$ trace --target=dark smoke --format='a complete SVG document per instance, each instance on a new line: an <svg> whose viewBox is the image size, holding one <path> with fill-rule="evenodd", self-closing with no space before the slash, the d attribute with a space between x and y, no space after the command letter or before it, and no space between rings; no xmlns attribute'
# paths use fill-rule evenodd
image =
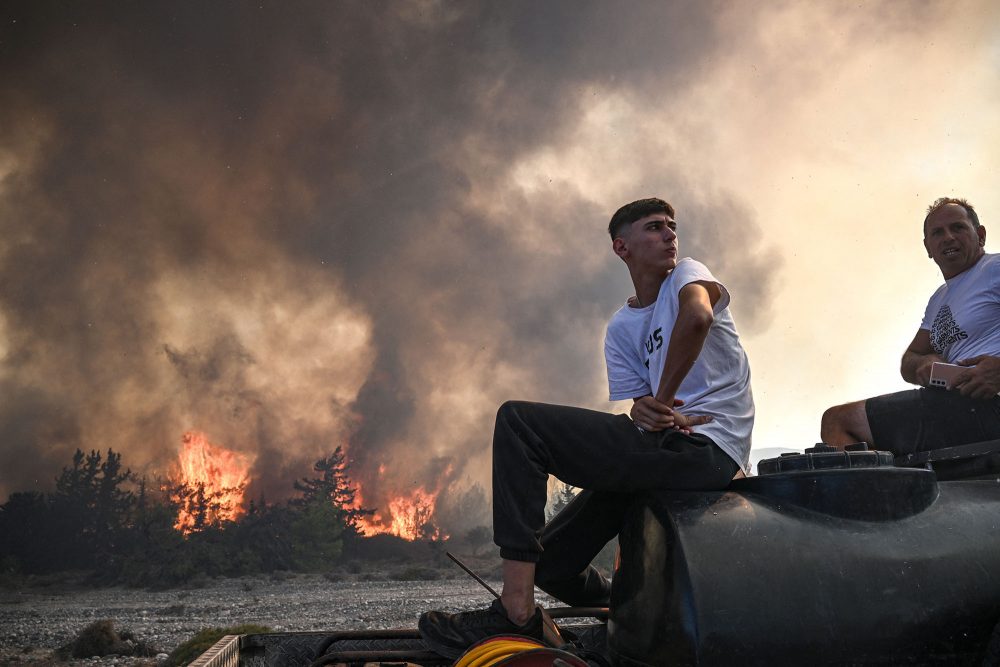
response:
<svg viewBox="0 0 1000 667"><path fill-rule="evenodd" d="M553 2L4 3L0 16L0 493L47 487L76 447L120 450L133 469L167 472L186 429L199 428L214 442L256 457L251 494L277 499L321 456L346 442L369 503L385 493L452 481L453 504L486 479L494 409L507 397L600 406L604 400L603 323L631 291L624 268L609 251L604 226L614 209L628 199L656 194L674 200L685 226L684 252L706 258L737 296L734 307L744 331L767 326L774 259L762 246L751 208L714 184L691 184L668 155L644 154L649 176L614 201L596 202L564 173L553 173L542 188L521 191L510 179L510 168L542 147L572 144L577 121L595 98L637 100L690 86L722 43L714 30L712 3L668 3Z"/></svg>

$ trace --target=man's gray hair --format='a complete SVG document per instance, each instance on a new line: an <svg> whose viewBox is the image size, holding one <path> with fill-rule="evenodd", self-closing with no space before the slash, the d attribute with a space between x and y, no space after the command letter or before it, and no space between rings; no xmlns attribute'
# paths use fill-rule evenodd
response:
<svg viewBox="0 0 1000 667"><path fill-rule="evenodd" d="M951 204L955 204L961 206L966 212L974 227L976 228L980 227L980 222L978 216L973 207L965 198L955 198L943 197L937 199L928 207L924 222L925 229L927 221L931 215L944 206Z"/></svg>

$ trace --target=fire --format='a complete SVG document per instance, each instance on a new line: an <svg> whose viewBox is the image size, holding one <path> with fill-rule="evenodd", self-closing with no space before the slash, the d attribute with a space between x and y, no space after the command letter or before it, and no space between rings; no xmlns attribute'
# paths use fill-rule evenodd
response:
<svg viewBox="0 0 1000 667"><path fill-rule="evenodd" d="M244 491L249 480L249 465L243 456L209 442L205 434L195 431L189 431L182 436L183 447L179 455L178 471L172 480L174 488L172 498L180 507L174 527L186 534L225 521L234 521L245 512L242 506Z"/></svg>
<svg viewBox="0 0 1000 667"><path fill-rule="evenodd" d="M434 513L438 492L432 493L420 486L408 495L398 495L387 502L387 512L385 517L379 512L358 519L357 528L365 536L380 534L391 534L410 541L421 539L444 539L445 537L431 521ZM360 491L355 496L356 506L363 506Z"/></svg>

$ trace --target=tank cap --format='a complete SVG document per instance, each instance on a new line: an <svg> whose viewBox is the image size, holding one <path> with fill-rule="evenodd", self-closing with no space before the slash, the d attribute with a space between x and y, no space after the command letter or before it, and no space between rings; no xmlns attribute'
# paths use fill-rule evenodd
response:
<svg viewBox="0 0 1000 667"><path fill-rule="evenodd" d="M867 442L861 441L844 446L844 451L869 451L869 446Z"/></svg>
<svg viewBox="0 0 1000 667"><path fill-rule="evenodd" d="M833 452L837 451L837 447L821 442L817 443L812 447L805 449L805 453L813 454L814 453Z"/></svg>

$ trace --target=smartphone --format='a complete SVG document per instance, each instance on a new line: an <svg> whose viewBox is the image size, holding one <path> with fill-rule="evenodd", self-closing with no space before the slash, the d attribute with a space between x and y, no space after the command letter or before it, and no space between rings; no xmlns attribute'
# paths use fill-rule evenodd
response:
<svg viewBox="0 0 1000 667"><path fill-rule="evenodd" d="M954 379L962 372L971 367L938 362L933 362L930 377L930 386L951 389Z"/></svg>

